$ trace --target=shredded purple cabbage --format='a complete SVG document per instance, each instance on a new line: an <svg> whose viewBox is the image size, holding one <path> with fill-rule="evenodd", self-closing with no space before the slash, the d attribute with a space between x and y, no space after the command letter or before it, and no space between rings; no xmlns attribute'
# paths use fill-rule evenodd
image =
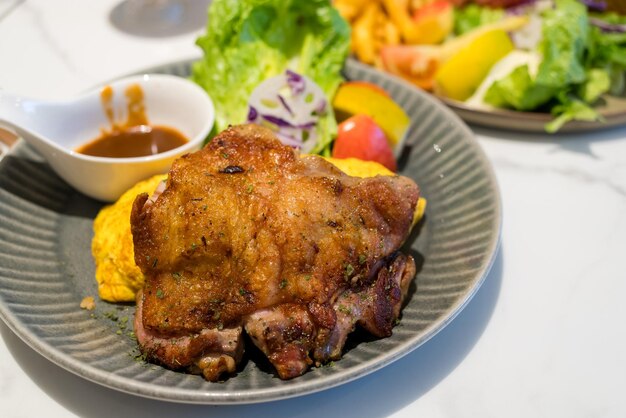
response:
<svg viewBox="0 0 626 418"><path fill-rule="evenodd" d="M278 131L274 133L276 134L276 135L284 145L286 145L299 149L303 146L302 141L282 131Z"/></svg>
<svg viewBox="0 0 626 418"><path fill-rule="evenodd" d="M252 106L249 106L249 110L247 119L249 123L250 122L254 122L257 119L258 115L258 113L256 109Z"/></svg>
<svg viewBox="0 0 626 418"><path fill-rule="evenodd" d="M613 24L600 19L594 17L590 17L589 22L593 25L599 28L604 32L613 33L626 33L626 25L618 24Z"/></svg>
<svg viewBox="0 0 626 418"><path fill-rule="evenodd" d="M318 115L324 115L326 112L327 104L326 100L321 100L318 105L315 109L315 113Z"/></svg>
<svg viewBox="0 0 626 418"><path fill-rule="evenodd" d="M314 121L307 122L300 124L295 124L295 125L288 121L282 118L267 114L261 114L260 116L265 120L279 127L286 128L293 128L305 130L308 129L312 129L318 124Z"/></svg>
<svg viewBox="0 0 626 418"><path fill-rule="evenodd" d="M304 130L310 130L314 128L317 124L315 121L309 121L311 122L306 122L301 124L295 125L296 128Z"/></svg>
<svg viewBox="0 0 626 418"><path fill-rule="evenodd" d="M285 127L292 128L295 126L294 125L282 118L271 115L265 114L261 114L261 117L265 120L280 127Z"/></svg>
<svg viewBox="0 0 626 418"><path fill-rule="evenodd" d="M606 11L607 7L607 2L603 0L580 0L581 2L582 3L586 5L589 9L597 11Z"/></svg>
<svg viewBox="0 0 626 418"><path fill-rule="evenodd" d="M306 86L304 78L299 74L298 74L288 69L285 71L287 82L294 96L298 95L304 92Z"/></svg>
<svg viewBox="0 0 626 418"><path fill-rule="evenodd" d="M253 92L249 101L248 122L258 123L270 127L283 144L299 149L303 152L308 152L316 146L319 122L320 117L328 112L328 101L319 87L305 76L287 69L283 74L264 81ZM283 90L287 88L287 93Z"/></svg>
<svg viewBox="0 0 626 418"><path fill-rule="evenodd" d="M282 95L279 94L277 95L278 99L282 105L293 118L294 114L294 113Z"/></svg>

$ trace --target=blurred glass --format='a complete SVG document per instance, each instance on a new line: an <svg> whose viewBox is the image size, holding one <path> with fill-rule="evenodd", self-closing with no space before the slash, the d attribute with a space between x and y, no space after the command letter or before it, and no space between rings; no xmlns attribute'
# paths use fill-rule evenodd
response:
<svg viewBox="0 0 626 418"><path fill-rule="evenodd" d="M123 0L112 9L109 18L114 27L128 34L144 37L165 37L174 36L197 30L205 26L207 19L207 10L210 0Z"/></svg>

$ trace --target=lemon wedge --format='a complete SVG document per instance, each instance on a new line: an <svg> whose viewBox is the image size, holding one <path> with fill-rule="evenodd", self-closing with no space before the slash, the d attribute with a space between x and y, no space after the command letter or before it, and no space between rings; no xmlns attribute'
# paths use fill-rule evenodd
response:
<svg viewBox="0 0 626 418"><path fill-rule="evenodd" d="M514 46L505 30L495 29L481 34L473 40L469 44L447 60L440 68L435 77L435 92L441 96L457 100L463 101L470 97L488 74L492 66L514 49Z"/></svg>

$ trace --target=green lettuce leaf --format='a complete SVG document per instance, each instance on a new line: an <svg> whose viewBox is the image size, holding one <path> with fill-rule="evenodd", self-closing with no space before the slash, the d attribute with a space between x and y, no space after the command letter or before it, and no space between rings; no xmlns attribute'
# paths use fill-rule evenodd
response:
<svg viewBox="0 0 626 418"><path fill-rule="evenodd" d="M560 89L570 84L582 83L586 77L583 59L589 36L589 25L586 7L581 3L575 0L557 0L555 9L547 10L543 20L542 31L542 39L539 49L543 57L535 82L545 86Z"/></svg>
<svg viewBox="0 0 626 418"><path fill-rule="evenodd" d="M556 92L554 88L537 84L531 76L527 65L523 65L515 69L506 77L493 83L491 87L486 91L484 101L496 107L506 107L524 111L533 110L547 102L553 97Z"/></svg>
<svg viewBox="0 0 626 418"><path fill-rule="evenodd" d="M542 61L534 77L530 74L528 66L520 66L502 79L495 82L488 90L484 101L495 106L527 111L550 107L555 119L545 127L548 132L555 132L565 123L571 120L599 120L599 115L591 106L601 95L610 90L612 74L607 65L612 62L611 51L599 44L598 39L610 44L609 40L604 38L594 28L590 28L586 9L584 5L575 0L557 0L555 8L546 11L543 17L542 34L539 50L542 55ZM606 65L596 65L599 61Z"/></svg>
<svg viewBox="0 0 626 418"><path fill-rule="evenodd" d="M608 71L597 68L588 69L586 80L578 89L578 96L586 103L592 104L598 100L601 95L609 91L611 84L611 77Z"/></svg>
<svg viewBox="0 0 626 418"><path fill-rule="evenodd" d="M214 0L209 8L206 34L198 38L196 42L204 52L204 57L193 65L191 78L208 92L216 106L216 128L218 132L231 125L245 122L247 117L247 102L253 89L264 80L277 75L288 69L309 76L323 89L330 101L342 80L341 71L350 48L350 26L326 0L243 0L238 1ZM336 121L331 111L320 123L320 132L323 138L313 152L320 152L329 144L336 132Z"/></svg>
<svg viewBox="0 0 626 418"><path fill-rule="evenodd" d="M476 4L471 4L461 8L455 8L454 15L454 33L458 36L470 31L481 26L501 20L505 14L504 10L500 8L496 8L480 6Z"/></svg>
<svg viewBox="0 0 626 418"><path fill-rule="evenodd" d="M583 61L585 49L588 42L589 30L586 8L575 0L558 0L556 8L547 11L543 21L542 30L542 39L539 48L543 58L535 77L531 77L527 66L520 66L504 78L495 82L488 90L485 97L486 102L499 107L507 107L523 111L533 110L545 104L554 98L557 92L568 89L570 85L584 82L587 76Z"/></svg>
<svg viewBox="0 0 626 418"><path fill-rule="evenodd" d="M597 111L587 104L579 100L570 97L566 101L566 103L553 107L553 113L556 117L544 127L548 133L555 133L566 123L573 120L589 121L602 120L602 116L597 113Z"/></svg>
<svg viewBox="0 0 626 418"><path fill-rule="evenodd" d="M607 72L611 81L609 91L610 94L618 96L623 94L626 89L626 33L620 33L602 32L599 28L595 26L591 28L589 43L587 50L586 65L590 68L602 68ZM612 23L626 24L626 17L622 17L612 14L601 16L603 20Z"/></svg>

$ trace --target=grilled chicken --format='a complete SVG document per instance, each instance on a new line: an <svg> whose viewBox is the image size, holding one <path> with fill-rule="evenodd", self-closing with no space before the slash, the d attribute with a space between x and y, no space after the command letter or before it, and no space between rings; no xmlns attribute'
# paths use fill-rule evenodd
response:
<svg viewBox="0 0 626 418"><path fill-rule="evenodd" d="M419 189L412 180L401 176L381 176L365 179L349 177L320 157L303 155L280 143L270 130L256 125L243 125L227 129L200 151L180 157L173 165L164 188L157 196L139 195L134 202L131 219L136 263L146 277L144 289L139 295L135 324L139 345L147 357L168 367L201 373L211 382L234 372L243 350L241 334L244 330L275 367L280 378L287 379L301 375L312 365L340 358L347 335L358 325L380 338L390 335L415 270L414 259L397 252L410 231Z"/></svg>

